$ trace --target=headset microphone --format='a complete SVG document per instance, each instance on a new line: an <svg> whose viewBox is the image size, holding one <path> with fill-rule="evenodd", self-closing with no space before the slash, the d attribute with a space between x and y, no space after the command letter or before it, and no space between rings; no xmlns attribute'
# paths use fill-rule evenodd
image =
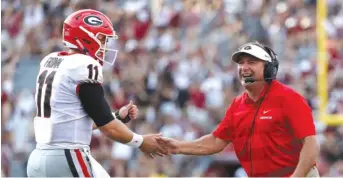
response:
<svg viewBox="0 0 343 178"><path fill-rule="evenodd" d="M256 78L250 77L246 77L248 78L244 78L244 82L247 83L252 83L258 80L254 79Z"/></svg>
<svg viewBox="0 0 343 178"><path fill-rule="evenodd" d="M253 77L246 77L245 79L244 77L244 82L247 83L253 83L257 81L263 81L273 79L275 79L275 77L266 78L259 80L258 80Z"/></svg>

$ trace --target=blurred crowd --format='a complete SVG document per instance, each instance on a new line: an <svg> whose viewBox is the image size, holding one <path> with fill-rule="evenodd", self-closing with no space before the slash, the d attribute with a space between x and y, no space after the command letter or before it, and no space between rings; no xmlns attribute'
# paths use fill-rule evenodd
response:
<svg viewBox="0 0 343 178"><path fill-rule="evenodd" d="M35 112L34 96L36 77L41 59L50 52L64 50L62 42L62 27L64 18L76 10L89 8L99 10L108 15L112 21L119 39L116 45L120 52L114 66L104 65L104 85L107 100L115 111L132 100L140 109L138 119L127 125L138 134L161 133L165 136L183 140L192 140L212 131L220 121L232 99L244 91L236 77L236 66L230 59L232 53L241 45L247 42L256 40L273 48L280 58L280 69L278 75L278 80L292 87L303 95L313 109L321 152L317 165L322 176L343 176L343 126L328 126L319 121L316 75L317 62L316 17L316 0L89 0L1 0L1 149L1 175L6 176L25 176L27 159L35 146L32 123ZM92 154L112 176L142 176L146 177L187 176L246 176L238 162L231 145L219 154L205 157L186 156L178 155L151 160L145 157L138 150L111 141L95 130L92 139L91 146ZM324 26L328 36L327 44L329 68L328 85L329 98L327 111L332 114L343 114L343 0L327 0L328 16Z"/></svg>

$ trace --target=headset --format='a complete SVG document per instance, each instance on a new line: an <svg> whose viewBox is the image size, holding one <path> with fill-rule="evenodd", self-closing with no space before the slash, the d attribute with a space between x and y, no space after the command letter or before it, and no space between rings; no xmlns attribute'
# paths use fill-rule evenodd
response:
<svg viewBox="0 0 343 178"><path fill-rule="evenodd" d="M257 42L253 42L248 44L255 45L261 48L266 52L268 53L271 58L271 62L265 61L264 68L264 78L263 80L268 82L269 83L274 79L276 79L276 76L278 71L279 65L279 61L276 53L270 48L264 45ZM248 77L244 79L245 81L245 83L252 83L256 81L261 81L252 77ZM244 46L246 46L245 44Z"/></svg>

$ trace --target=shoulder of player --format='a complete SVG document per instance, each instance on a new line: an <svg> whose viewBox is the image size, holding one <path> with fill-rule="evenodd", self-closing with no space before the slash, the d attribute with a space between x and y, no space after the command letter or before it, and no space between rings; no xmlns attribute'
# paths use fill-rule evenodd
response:
<svg viewBox="0 0 343 178"><path fill-rule="evenodd" d="M60 71L62 69L71 70L79 68L84 68L88 66L88 65L99 66L100 70L101 69L101 65L95 60L91 57L86 55L80 54L63 55L59 55L58 56L59 52L54 52L49 54L44 57L40 64L41 67L46 67L46 65L54 64L57 58L59 62L59 67ZM64 61L62 62L59 61Z"/></svg>
<svg viewBox="0 0 343 178"><path fill-rule="evenodd" d="M59 52L53 52L49 54L44 57L40 63L40 66L44 66L47 60L51 58L52 57L57 57L57 53Z"/></svg>
<svg viewBox="0 0 343 178"><path fill-rule="evenodd" d="M89 56L81 54L74 54L72 55L71 55L66 59L63 67L65 71L65 74L72 80L79 83L102 83L102 67L99 62Z"/></svg>
<svg viewBox="0 0 343 178"><path fill-rule="evenodd" d="M97 66L101 66L98 62L91 57L86 55L80 54L73 54L71 58L66 61L66 67L69 69L76 69L81 67L83 68L88 66L89 65Z"/></svg>

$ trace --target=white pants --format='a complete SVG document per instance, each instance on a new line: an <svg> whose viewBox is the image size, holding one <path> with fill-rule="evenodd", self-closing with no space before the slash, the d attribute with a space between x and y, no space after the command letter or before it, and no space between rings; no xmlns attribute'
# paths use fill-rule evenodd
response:
<svg viewBox="0 0 343 178"><path fill-rule="evenodd" d="M28 177L86 177L107 178L111 177L107 173L102 167L90 154L88 149L35 149L31 154L28 161L27 169L27 173Z"/></svg>

